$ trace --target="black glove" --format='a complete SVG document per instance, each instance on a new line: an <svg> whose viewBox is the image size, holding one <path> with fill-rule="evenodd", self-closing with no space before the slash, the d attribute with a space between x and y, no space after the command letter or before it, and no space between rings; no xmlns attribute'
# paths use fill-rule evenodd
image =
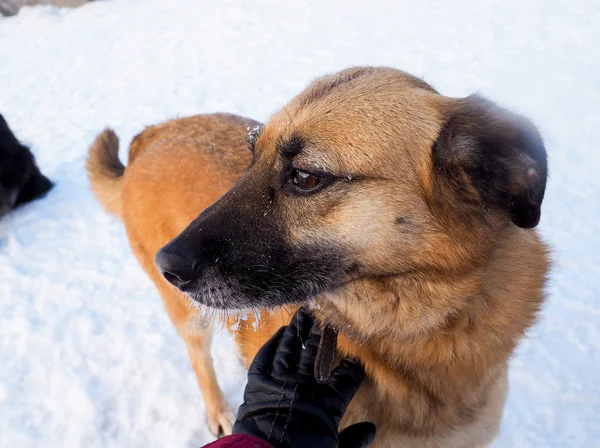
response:
<svg viewBox="0 0 600 448"><path fill-rule="evenodd" d="M314 365L320 338L320 331L311 316L301 309L296 314L288 327L282 327L258 352L249 370L248 381L244 395L244 402L239 409L233 432L249 434L266 441L278 448L364 448L372 442L375 436L375 425L368 422L356 424L338 433L338 426L348 404L358 389L365 375L363 368L353 361L343 360L326 383L319 384L314 377Z"/></svg>

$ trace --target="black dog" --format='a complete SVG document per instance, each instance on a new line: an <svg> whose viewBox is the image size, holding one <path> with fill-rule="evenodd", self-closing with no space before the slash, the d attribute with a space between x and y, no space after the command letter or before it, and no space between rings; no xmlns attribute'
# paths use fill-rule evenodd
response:
<svg viewBox="0 0 600 448"><path fill-rule="evenodd" d="M17 206L42 196L52 188L53 183L42 174L37 166L33 155L28 147L20 143L8 126L2 115L0 113L0 218Z"/></svg>

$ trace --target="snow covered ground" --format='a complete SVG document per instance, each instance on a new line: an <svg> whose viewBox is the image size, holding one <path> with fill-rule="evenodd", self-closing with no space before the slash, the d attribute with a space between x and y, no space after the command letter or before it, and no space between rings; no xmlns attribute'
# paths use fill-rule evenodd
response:
<svg viewBox="0 0 600 448"><path fill-rule="evenodd" d="M600 191L600 158L597 151L600 120L600 4L597 0L446 0L297 1L116 0L93 2L72 11L49 7L25 8L17 16L0 20L0 109L20 138L31 144L43 171L58 184L46 199L24 207L0 223L0 447L196 447L212 439L204 423L203 405L184 347L170 323L153 288L130 253L122 226L103 212L90 194L83 169L84 154L96 133L108 124L116 129L124 145L143 127L171 117L214 111L229 111L264 120L315 76L356 64L392 65L423 77L445 94L458 96L478 91L534 119L545 137L551 161L551 176L540 229L554 249L555 265L549 287L550 297L540 322L521 346L512 366L510 395L498 447L600 447ZM234 406L240 402L244 376L227 335L217 336L213 350L222 387Z"/></svg>

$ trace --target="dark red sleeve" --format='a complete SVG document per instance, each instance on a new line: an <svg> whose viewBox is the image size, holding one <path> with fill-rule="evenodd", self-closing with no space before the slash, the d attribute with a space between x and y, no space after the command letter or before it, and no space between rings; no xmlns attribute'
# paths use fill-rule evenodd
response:
<svg viewBox="0 0 600 448"><path fill-rule="evenodd" d="M216 441L204 446L203 448L274 448L273 446L262 440L250 435L242 434L237 434L229 436L223 437Z"/></svg>

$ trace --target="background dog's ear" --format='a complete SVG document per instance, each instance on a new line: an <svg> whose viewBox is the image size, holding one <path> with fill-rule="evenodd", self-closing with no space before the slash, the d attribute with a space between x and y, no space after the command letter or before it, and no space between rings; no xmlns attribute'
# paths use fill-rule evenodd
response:
<svg viewBox="0 0 600 448"><path fill-rule="evenodd" d="M464 200L471 203L483 201L485 208L506 210L514 224L523 228L533 228L538 224L540 217L540 209L545 190L547 175L547 156L541 136L533 124L525 118L506 110L479 96L473 95L454 102L445 125L442 129L433 147L433 161L439 175L446 177Z"/></svg>
<svg viewBox="0 0 600 448"><path fill-rule="evenodd" d="M40 172L38 167L34 165L33 171L28 179L21 189L16 200L15 205L23 204L43 196L53 187L53 183Z"/></svg>

